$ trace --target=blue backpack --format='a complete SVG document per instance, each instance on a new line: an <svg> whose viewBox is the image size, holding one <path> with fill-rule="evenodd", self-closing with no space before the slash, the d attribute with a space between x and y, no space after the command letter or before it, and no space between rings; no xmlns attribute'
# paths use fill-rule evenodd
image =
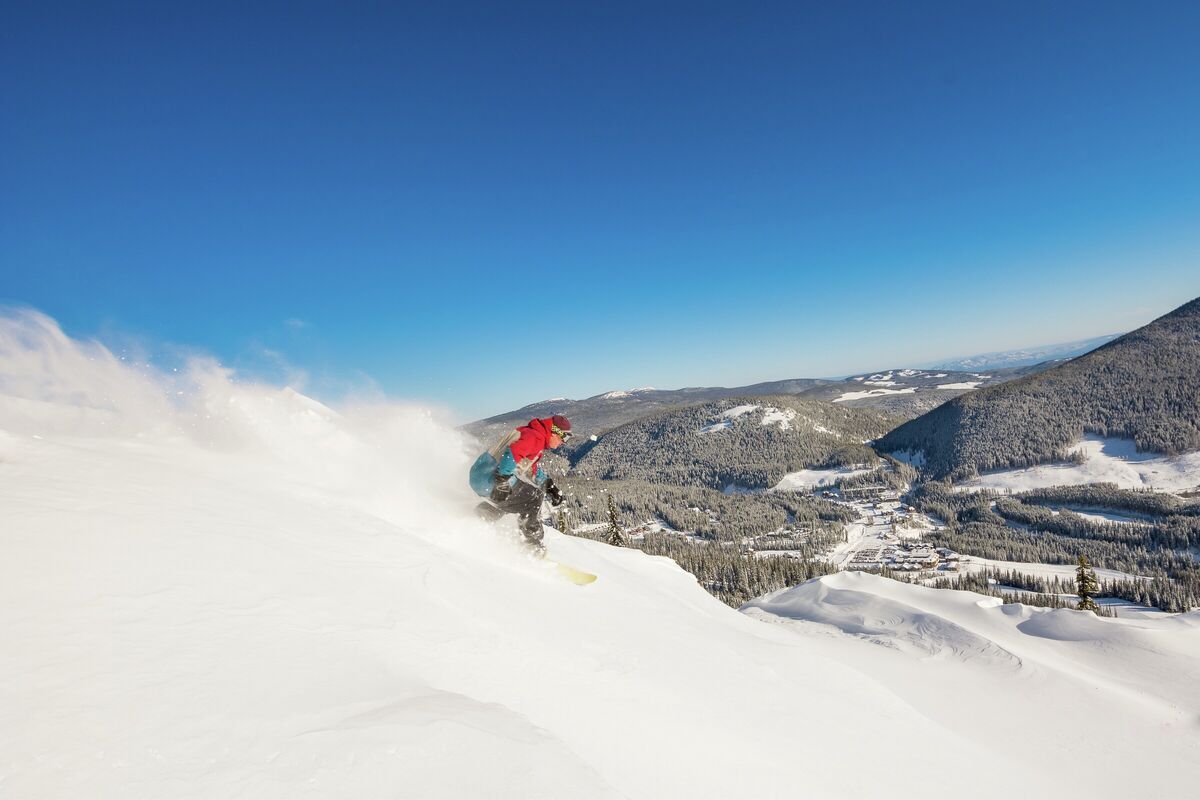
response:
<svg viewBox="0 0 1200 800"><path fill-rule="evenodd" d="M469 480L472 490L481 497L490 497L493 485L493 474L498 464L498 460L489 452L485 452L480 455L471 468Z"/></svg>
<svg viewBox="0 0 1200 800"><path fill-rule="evenodd" d="M499 464L499 460L505 449L518 439L520 435L518 431L514 430L507 434L491 448L480 455L471 467L469 481L472 490L481 497L489 497L493 487L493 474Z"/></svg>

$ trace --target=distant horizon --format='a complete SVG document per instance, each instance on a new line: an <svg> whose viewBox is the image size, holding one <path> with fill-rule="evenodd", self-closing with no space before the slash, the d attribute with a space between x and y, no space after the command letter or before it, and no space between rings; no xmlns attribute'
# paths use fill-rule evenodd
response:
<svg viewBox="0 0 1200 800"><path fill-rule="evenodd" d="M1186 304L1188 299L1132 325L1125 331L1007 346L949 357L940 357L921 361L901 359L890 365L827 374L796 372L741 381L685 382L679 384L647 383L637 386L629 382L612 384L600 389L528 399L502 409L470 414L459 407L428 396L385 393L370 375L361 372L355 385L287 363L277 355L251 363L231 361L199 345L156 339L145 334L134 334L111 322L99 331L88 332L71 329L46 310L19 303L0 302L0 317L25 312L45 315L71 339L98 342L120 359L136 363L140 362L163 373L182 368L188 359L198 357L213 359L223 367L232 370L234 379L291 388L324 404L336 406L349 402L393 402L426 404L449 416L455 424L465 424L507 414L528 406L559 400L574 402L591 399L611 392L658 391L737 388L790 380L840 381L853 376L905 369L930 370L948 370L971 373L979 369L1000 369L1006 367L980 366L974 370L948 366L948 362L1033 350L1066 347L1120 337Z"/></svg>
<svg viewBox="0 0 1200 800"><path fill-rule="evenodd" d="M860 370L834 375L794 375L749 382L744 384L721 383L715 384L688 384L680 386L617 387L587 395L554 397L532 400L514 408L470 420L474 422L511 413L529 406L558 401L577 402L593 399L615 392L630 393L656 391L672 392L693 389L731 389L792 380L814 380L835 382L856 376L907 369L925 371L946 370L967 374L978 374L972 370L951 367L936 361L923 364L904 364L867 370ZM1116 339L1130 331L1126 331L1058 342L1051 342L1021 347L1007 348L956 357L954 360L1015 352L1032 349L1046 348L1087 343L1104 339ZM1007 369L1027 365L997 366L982 366L978 369ZM1034 361L1031 365L1060 359L1049 358L1042 361Z"/></svg>
<svg viewBox="0 0 1200 800"><path fill-rule="evenodd" d="M100 331L88 332L71 329L47 311L24 304L0 302L0 317L29 312L46 316L73 340L97 342L122 360L144 364L163 373L182 368L189 358L212 358L223 367L231 370L235 380L262 382L282 388L291 388L324 404L336 406L346 403L377 401L426 404L450 415L455 424L464 424L510 413L528 406L559 400L573 402L591 399L611 392L658 391L736 388L790 380L839 381L854 376L899 369L973 371L946 366L944 362L1030 350L1070 346L1121 336L1179 307L1175 306L1121 332L1013 346L918 362L902 360L891 365L827 374L798 372L740 381L686 382L676 385L650 383L639 386L615 384L593 391L561 394L525 400L508 408L472 415L452 405L427 396L384 393L370 375L362 374L356 387L321 374L312 374L280 359L236 365L201 346L182 342L160 341L143 334L133 334L111 323Z"/></svg>
<svg viewBox="0 0 1200 800"><path fill-rule="evenodd" d="M834 375L1088 338L1146 323L1200 293L1200 12L1200 4L1168 1L1145 9L1112 0L1042 4L922 2L679 4L617 1L597 6L533 2L334 7L301 3L284 13L247 3L145 10L103 1L6 8L0 63L0 147L0 303L39 308L70 332L167 363L196 348L247 377L297 385L314 396L412 398L467 421L521 406L527 397L590 396L624 386L747 385L790 375Z"/></svg>

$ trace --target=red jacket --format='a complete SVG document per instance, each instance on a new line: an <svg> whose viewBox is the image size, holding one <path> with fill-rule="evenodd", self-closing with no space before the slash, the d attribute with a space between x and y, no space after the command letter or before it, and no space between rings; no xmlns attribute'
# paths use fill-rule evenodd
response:
<svg viewBox="0 0 1200 800"><path fill-rule="evenodd" d="M528 425L518 428L519 438L508 447L520 470L529 469L528 475L532 478L536 476L541 456L547 447L551 432L551 419L532 419ZM521 463L526 460L529 462L527 467Z"/></svg>

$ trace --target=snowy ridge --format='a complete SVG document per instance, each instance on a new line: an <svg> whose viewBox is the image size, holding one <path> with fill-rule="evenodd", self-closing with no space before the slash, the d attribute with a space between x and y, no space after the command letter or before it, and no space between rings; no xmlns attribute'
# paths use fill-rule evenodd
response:
<svg viewBox="0 0 1200 800"><path fill-rule="evenodd" d="M976 390L982 386L1011 379L1017 375L1016 370L1000 375L959 372L933 371L905 368L851 376L841 381L807 390L805 396L853 406L877 408L891 414L914 418L956 395Z"/></svg>
<svg viewBox="0 0 1200 800"><path fill-rule="evenodd" d="M841 434L807 417L800 416L796 410L788 408L783 409L772 406L763 406L751 404L742 404L723 411L718 420L697 430L701 435L733 428L733 420L759 410L763 412L758 424L765 426L776 425L783 431L790 430L798 417L804 420L813 431L841 438Z"/></svg>
<svg viewBox="0 0 1200 800"><path fill-rule="evenodd" d="M643 387L627 390L616 390L605 393L599 396L602 399L619 399L628 398L639 394L656 391L653 387Z"/></svg>
<svg viewBox="0 0 1200 800"><path fill-rule="evenodd" d="M877 441L882 453L905 449L925 451L928 477L962 480L992 469L1045 463L1061 458L1084 431L1133 439L1145 453L1200 453L1200 394L1194 390L1200 383L1200 302L1197 298L1135 330L1079 357L1040 369L1024 379L1003 385L988 384L952 399L899 426Z"/></svg>
<svg viewBox="0 0 1200 800"><path fill-rule="evenodd" d="M17 797L275 797L576 798L878 797L880 785L900 797L1027 797L1029 785L1050 796L1171 796L1200 778L1195 732L1196 614L1144 628L1070 612L1046 614L973 606L982 599L843 574L770 597L740 615L712 598L671 561L546 531L551 555L602 576L589 587L573 586L518 553L510 524L496 529L475 520L465 475L474 454L464 438L418 407L325 407L286 389L237 383L215 365L198 362L180 382L145 373L68 339L46 318L26 317L0 325L0 622L7 644L0 651L0 793ZM1006 700L1025 710L1023 738L1007 728L1012 716L987 717ZM865 641L899 630L896 648ZM841 633L853 616L865 631ZM1118 759L1107 745L1119 735L1123 743ZM1076 712L1087 725L1064 725Z"/></svg>
<svg viewBox="0 0 1200 800"><path fill-rule="evenodd" d="M860 391L843 391L839 397L831 397L832 402L845 402L880 397L894 394L899 395L931 390L952 390L967 391L976 389L984 382L994 376L972 373L964 373L964 377L973 377L979 379L973 381L965 380L947 383L935 383L936 379L948 377L947 373L912 369L899 369L867 375L854 376L846 380L877 388Z"/></svg>
<svg viewBox="0 0 1200 800"><path fill-rule="evenodd" d="M1006 752L1023 751L1022 762L1052 768L1057 748L1082 731L1123 728L1123 743L1169 731L1189 739L1179 756L1194 758L1200 751L1196 738L1198 697L1195 687L1200 675L1200 612L1151 619L1113 620L1071 610L1027 607L968 592L937 590L903 584L863 573L842 572L752 601L742 610L756 618L776 622L824 655L856 641L862 654L836 654L909 699L930 718L965 733L985 717L993 746ZM1108 769L1109 778L1147 796L1174 796L1183 785L1166 762L1127 770L1120 766L1137 755L1123 752ZM1038 726L1036 719L1070 720L1070 732ZM1115 783L1099 791L1100 796L1115 797L1122 791ZM1070 757L1086 758L1086 743ZM1042 786L1036 796L1050 796Z"/></svg>

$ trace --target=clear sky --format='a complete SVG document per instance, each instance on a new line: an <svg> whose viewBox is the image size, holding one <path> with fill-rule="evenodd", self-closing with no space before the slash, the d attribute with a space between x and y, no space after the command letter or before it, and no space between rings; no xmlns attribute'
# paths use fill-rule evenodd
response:
<svg viewBox="0 0 1200 800"><path fill-rule="evenodd" d="M0 303L38 307L75 336L200 347L248 375L308 376L307 390L326 399L366 389L446 405L464 419L508 410L534 400L639 386L732 385L789 377L827 376L1127 330L1200 294L1200 2L1060 2L304 3L0 2Z"/></svg>

